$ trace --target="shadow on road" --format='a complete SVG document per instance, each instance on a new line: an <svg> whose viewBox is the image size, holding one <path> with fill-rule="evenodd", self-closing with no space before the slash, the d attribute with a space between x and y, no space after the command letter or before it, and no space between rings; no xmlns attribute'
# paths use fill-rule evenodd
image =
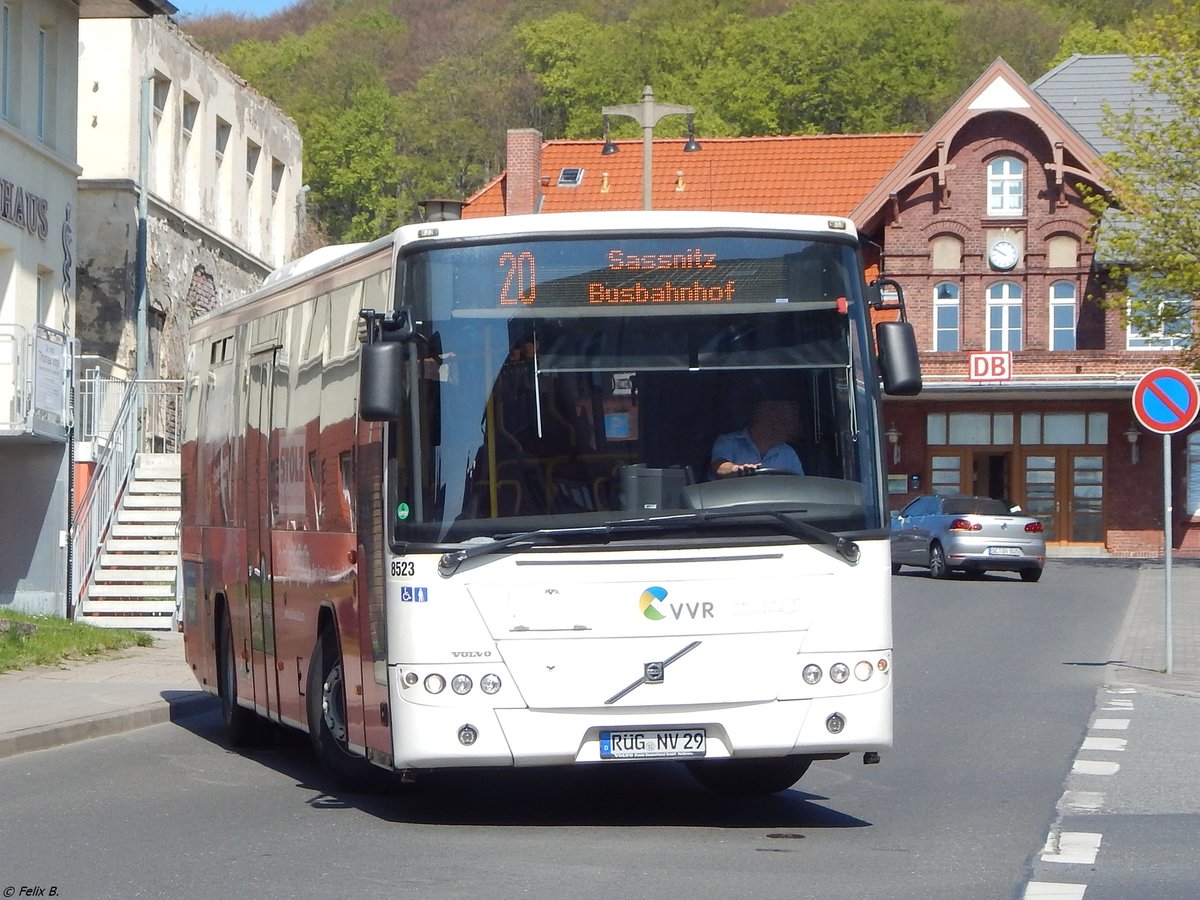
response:
<svg viewBox="0 0 1200 900"><path fill-rule="evenodd" d="M782 845L805 836L796 829L820 830L870 827L871 823L821 805L829 798L795 789L762 798L723 797L706 791L693 782L681 763L647 763L489 770L463 769L422 773L416 783L405 783L381 771L379 790L372 793L341 792L317 765L309 749L307 736L289 729L275 728L264 746L241 751L230 748L224 736L219 710L209 710L174 722L197 737L295 780L297 790L315 792L308 802L313 809L356 809L386 821L411 824L554 827L571 826L665 826L774 829Z"/></svg>

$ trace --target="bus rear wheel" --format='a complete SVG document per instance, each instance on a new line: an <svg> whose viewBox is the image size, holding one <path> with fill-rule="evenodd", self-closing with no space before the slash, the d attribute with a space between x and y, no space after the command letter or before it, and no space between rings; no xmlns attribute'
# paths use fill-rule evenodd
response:
<svg viewBox="0 0 1200 900"><path fill-rule="evenodd" d="M340 787L350 790L364 789L372 786L373 776L372 767L361 757L354 755L348 747L343 663L335 632L327 627L322 629L312 652L308 674L306 704L309 735L314 754L321 765L336 780Z"/></svg>
<svg viewBox="0 0 1200 900"><path fill-rule="evenodd" d="M780 792L792 787L807 771L812 761L808 756L795 755L779 758L706 760L687 763L690 774L702 786L714 793L743 796L763 796Z"/></svg>
<svg viewBox="0 0 1200 900"><path fill-rule="evenodd" d="M234 747L246 747L257 743L263 735L263 724L254 712L239 705L237 699L237 662L233 644L232 631L228 611L221 615L219 628L218 653L218 666L219 670L218 691L221 702L223 723L229 743Z"/></svg>

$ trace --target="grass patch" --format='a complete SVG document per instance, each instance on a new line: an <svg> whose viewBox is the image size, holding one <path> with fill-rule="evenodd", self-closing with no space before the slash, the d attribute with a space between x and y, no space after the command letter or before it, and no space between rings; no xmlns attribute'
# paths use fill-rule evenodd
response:
<svg viewBox="0 0 1200 900"><path fill-rule="evenodd" d="M103 629L54 617L33 616L9 611L0 611L0 672L42 665L56 665L65 660L78 660L101 655L134 646L151 646L154 638L140 632L121 629Z"/></svg>

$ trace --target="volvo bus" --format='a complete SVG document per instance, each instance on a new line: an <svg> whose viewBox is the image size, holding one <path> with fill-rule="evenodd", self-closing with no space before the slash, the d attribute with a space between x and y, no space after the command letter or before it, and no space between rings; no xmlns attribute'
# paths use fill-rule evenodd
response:
<svg viewBox="0 0 1200 900"><path fill-rule="evenodd" d="M623 211L415 223L369 244L323 250L273 273L261 289L193 324L186 389L182 541L186 656L202 687L219 696L230 741L247 743L266 720L306 731L320 763L348 785L382 769L408 776L446 767L613 766L677 759L711 789L751 793L785 790L815 761L857 755L870 764L892 743L893 662L888 525L880 434L880 397L921 388L915 344L895 283L867 285L855 226L841 217ZM800 466L747 468L729 479L715 476L711 456L717 438L746 429L753 406L764 399L791 411L788 444Z"/></svg>

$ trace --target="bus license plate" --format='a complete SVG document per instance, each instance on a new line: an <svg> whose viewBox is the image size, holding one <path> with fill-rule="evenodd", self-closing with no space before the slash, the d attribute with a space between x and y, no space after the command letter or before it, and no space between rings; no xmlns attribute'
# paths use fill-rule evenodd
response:
<svg viewBox="0 0 1200 900"><path fill-rule="evenodd" d="M697 728L689 729L607 732L600 733L600 755L602 759L679 758L704 757L706 753L706 730Z"/></svg>
<svg viewBox="0 0 1200 900"><path fill-rule="evenodd" d="M989 548L989 555L1012 556L1018 556L1022 554L1019 548L1009 547L994 546Z"/></svg>

